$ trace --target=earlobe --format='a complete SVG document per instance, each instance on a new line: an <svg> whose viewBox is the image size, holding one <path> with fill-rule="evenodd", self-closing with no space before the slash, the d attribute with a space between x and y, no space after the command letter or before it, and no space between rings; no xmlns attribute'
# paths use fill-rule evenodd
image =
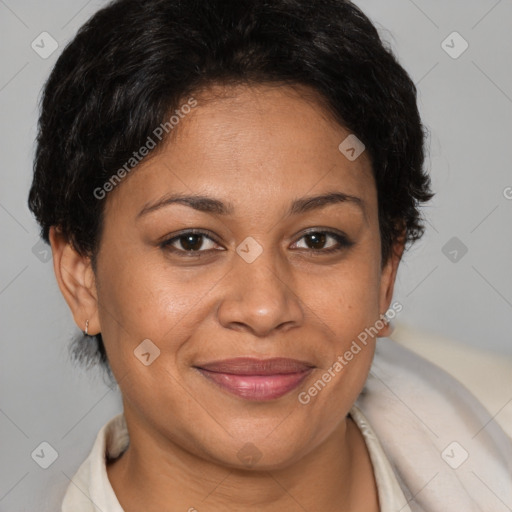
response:
<svg viewBox="0 0 512 512"><path fill-rule="evenodd" d="M56 227L52 225L49 235L53 258L53 266L59 288L71 311L78 327L84 332L87 320L87 328L89 336L99 333L101 329L99 322L97 293L94 274L89 257L80 255Z"/></svg>

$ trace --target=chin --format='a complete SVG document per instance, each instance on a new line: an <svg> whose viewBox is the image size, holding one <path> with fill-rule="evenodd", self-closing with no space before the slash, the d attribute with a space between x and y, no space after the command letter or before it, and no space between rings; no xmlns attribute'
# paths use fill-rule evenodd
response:
<svg viewBox="0 0 512 512"><path fill-rule="evenodd" d="M301 444L300 439L287 436L279 435L275 432L269 435L262 435L260 430L253 437L249 432L242 436L231 437L224 435L215 443L214 441L203 447L202 454L207 454L209 459L217 464L234 469L253 472L285 469L299 460L308 453L308 443ZM265 432L272 432L272 429L265 429Z"/></svg>

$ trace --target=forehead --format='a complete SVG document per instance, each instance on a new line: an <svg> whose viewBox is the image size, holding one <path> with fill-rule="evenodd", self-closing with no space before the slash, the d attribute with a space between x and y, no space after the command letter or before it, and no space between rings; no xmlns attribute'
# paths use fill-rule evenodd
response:
<svg viewBox="0 0 512 512"><path fill-rule="evenodd" d="M194 95L198 106L181 118L170 138L126 177L109 198L109 209L144 207L146 201L169 192L188 193L205 193L219 197L229 197L232 204L239 205L261 203L261 208L285 196L298 197L335 188L349 194L362 196L368 203L376 198L370 161L365 151L353 162L338 148L352 133L336 123L318 96L306 87L258 86L213 86Z"/></svg>

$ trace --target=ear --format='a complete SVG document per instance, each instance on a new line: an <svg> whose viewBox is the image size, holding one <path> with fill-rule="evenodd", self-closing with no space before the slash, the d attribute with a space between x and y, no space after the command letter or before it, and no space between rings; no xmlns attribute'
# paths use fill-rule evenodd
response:
<svg viewBox="0 0 512 512"><path fill-rule="evenodd" d="M91 263L90 258L79 254L56 227L51 226L49 236L53 257L53 265L58 285L73 315L75 322L83 332L88 320L88 335L98 334L101 330L99 321L97 293L94 274Z"/></svg>
<svg viewBox="0 0 512 512"><path fill-rule="evenodd" d="M395 282L399 264L401 260L405 246L405 230L403 230L401 235L393 242L388 259L382 270L381 275L379 302L379 310L381 315L384 315L389 308L392 300ZM388 321L385 325L378 333L377 337L388 337L392 333L393 329Z"/></svg>

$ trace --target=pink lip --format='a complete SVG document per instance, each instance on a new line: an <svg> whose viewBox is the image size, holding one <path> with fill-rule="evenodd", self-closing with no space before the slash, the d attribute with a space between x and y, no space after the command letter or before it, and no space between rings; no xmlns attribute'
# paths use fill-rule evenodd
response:
<svg viewBox="0 0 512 512"><path fill-rule="evenodd" d="M297 387L313 370L313 365L292 359L282 358L265 359L245 358L237 358L198 365L196 368L207 378L226 390L240 397L250 400L271 400L281 397Z"/></svg>

